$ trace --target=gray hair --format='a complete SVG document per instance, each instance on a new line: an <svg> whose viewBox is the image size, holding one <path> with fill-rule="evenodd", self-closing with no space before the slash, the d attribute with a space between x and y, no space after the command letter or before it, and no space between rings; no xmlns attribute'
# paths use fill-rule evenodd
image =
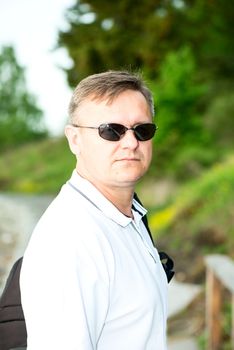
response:
<svg viewBox="0 0 234 350"><path fill-rule="evenodd" d="M125 71L109 71L100 73L88 76L79 83L75 89L70 102L69 107L69 122L73 123L75 120L75 115L80 106L82 102L88 98L91 98L91 100L107 100L107 103L111 103L119 94L127 90L139 91L145 98L152 116L154 115L154 104L152 94L148 88L145 84L140 74L132 73Z"/></svg>

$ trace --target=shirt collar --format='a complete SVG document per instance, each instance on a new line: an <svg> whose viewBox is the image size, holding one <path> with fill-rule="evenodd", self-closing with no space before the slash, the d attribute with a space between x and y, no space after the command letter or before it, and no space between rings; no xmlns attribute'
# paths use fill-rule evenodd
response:
<svg viewBox="0 0 234 350"><path fill-rule="evenodd" d="M74 170L68 184L72 187L84 197L88 200L96 207L103 212L103 214L120 225L124 227L132 222L132 218L127 217L116 208L97 188L90 182L84 178L79 175L76 170ZM134 198L133 200L133 213L135 222L139 225L139 223L144 215L147 213L146 209L141 206Z"/></svg>
<svg viewBox="0 0 234 350"><path fill-rule="evenodd" d="M134 221L137 227L141 226L140 225L141 219L142 221L143 216L147 214L147 210L144 207L143 208L141 204L134 199L133 198L132 210L134 218Z"/></svg>

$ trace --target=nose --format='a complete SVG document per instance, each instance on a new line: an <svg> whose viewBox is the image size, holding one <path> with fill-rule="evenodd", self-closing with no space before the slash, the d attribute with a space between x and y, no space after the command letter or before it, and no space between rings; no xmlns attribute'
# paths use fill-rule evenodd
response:
<svg viewBox="0 0 234 350"><path fill-rule="evenodd" d="M136 138L133 130L132 129L128 129L122 137L120 141L123 148L136 149L138 147L139 143L139 142Z"/></svg>

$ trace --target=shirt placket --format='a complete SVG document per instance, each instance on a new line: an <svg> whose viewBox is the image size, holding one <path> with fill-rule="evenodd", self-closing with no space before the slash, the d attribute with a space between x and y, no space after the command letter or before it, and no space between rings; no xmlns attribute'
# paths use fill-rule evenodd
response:
<svg viewBox="0 0 234 350"><path fill-rule="evenodd" d="M150 255L153 259L156 264L157 262L157 260L154 254L146 241L142 235L139 229L135 223L136 222L132 221L131 224L134 229L137 233L141 240L144 246Z"/></svg>

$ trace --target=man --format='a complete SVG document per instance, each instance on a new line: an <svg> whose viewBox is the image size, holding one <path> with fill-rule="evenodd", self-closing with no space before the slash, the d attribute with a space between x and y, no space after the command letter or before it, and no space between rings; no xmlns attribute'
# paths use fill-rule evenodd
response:
<svg viewBox="0 0 234 350"><path fill-rule="evenodd" d="M78 160L71 178L62 188L59 194L41 218L35 229L25 254L21 274L21 294L28 335L28 350L166 350L167 280L157 252L141 219L146 215L146 210L133 198L135 185L145 173L150 165L152 154L152 139L157 128L153 122L153 100L150 92L139 77L126 72L111 71L90 76L79 83L73 94L70 105L70 121L64 130L71 150Z"/></svg>

